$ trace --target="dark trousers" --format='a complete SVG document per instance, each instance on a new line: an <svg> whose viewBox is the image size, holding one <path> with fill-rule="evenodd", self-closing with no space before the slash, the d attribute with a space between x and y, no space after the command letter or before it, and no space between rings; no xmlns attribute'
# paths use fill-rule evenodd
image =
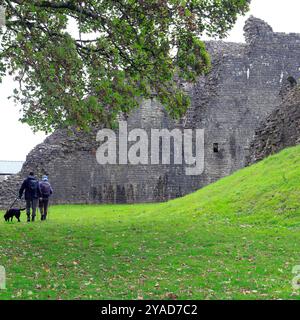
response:
<svg viewBox="0 0 300 320"><path fill-rule="evenodd" d="M41 215L42 220L45 220L47 216L48 212L49 200L49 198L41 198L39 201L39 207Z"/></svg>
<svg viewBox="0 0 300 320"><path fill-rule="evenodd" d="M32 217L33 219L36 215L36 211L38 202L38 199L29 199L31 200L26 200L26 212L28 217L30 217L31 211L32 208Z"/></svg>

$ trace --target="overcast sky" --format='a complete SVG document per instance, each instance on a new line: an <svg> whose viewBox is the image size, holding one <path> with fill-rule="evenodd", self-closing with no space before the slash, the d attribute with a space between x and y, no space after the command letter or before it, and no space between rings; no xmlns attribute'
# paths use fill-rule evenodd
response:
<svg viewBox="0 0 300 320"><path fill-rule="evenodd" d="M34 134L28 126L19 122L19 112L20 106L15 106L13 102L6 98L13 92L14 84L11 78L6 77L0 85L0 160L25 160L27 154L34 146L43 141L45 137L43 133ZM243 27L246 19L251 15L263 19L271 25L275 32L293 32L300 33L299 13L300 11L300 1L296 0L252 0L251 9L248 15L240 18L226 41L240 42L244 42L243 33Z"/></svg>

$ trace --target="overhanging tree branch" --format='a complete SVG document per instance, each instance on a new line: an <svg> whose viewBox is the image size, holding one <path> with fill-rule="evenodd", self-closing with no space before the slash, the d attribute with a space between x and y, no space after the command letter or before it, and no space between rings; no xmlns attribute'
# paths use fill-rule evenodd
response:
<svg viewBox="0 0 300 320"><path fill-rule="evenodd" d="M130 1L120 0L92 1L42 1L4 0L7 10L7 29L1 29L0 75L7 72L20 74L19 81L23 84L13 96L22 105L24 114L23 120L34 128L49 131L58 127L73 125L85 128L97 121L107 121L111 124L120 112L127 112L138 106L139 98L147 98L155 90L159 99L172 116L177 117L181 116L189 105L189 100L177 83L178 76L185 81L194 82L198 76L208 72L210 63L204 44L200 39L204 30L222 37L231 28L238 15L245 13L248 8L248 0L186 0L184 7L181 0L165 0L161 1L143 0ZM78 26L81 35L80 40L68 31L69 19L74 19ZM90 39L90 33L95 36ZM174 58L173 52L178 52Z"/></svg>

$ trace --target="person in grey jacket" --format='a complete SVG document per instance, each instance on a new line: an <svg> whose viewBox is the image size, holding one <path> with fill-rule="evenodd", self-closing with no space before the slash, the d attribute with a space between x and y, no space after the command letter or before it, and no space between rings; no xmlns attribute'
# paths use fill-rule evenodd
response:
<svg viewBox="0 0 300 320"><path fill-rule="evenodd" d="M41 220L46 220L48 212L49 203L49 199L52 194L53 194L53 190L48 180L48 176L44 175L41 182L39 182L39 189L40 187L41 196L39 202L39 207L41 215Z"/></svg>

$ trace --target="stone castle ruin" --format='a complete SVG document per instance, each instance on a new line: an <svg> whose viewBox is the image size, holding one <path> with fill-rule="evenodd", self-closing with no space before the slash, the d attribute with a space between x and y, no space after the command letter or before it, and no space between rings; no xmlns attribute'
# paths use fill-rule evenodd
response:
<svg viewBox="0 0 300 320"><path fill-rule="evenodd" d="M146 101L128 117L128 130L135 128L142 128L148 131L152 128L205 129L205 166L203 174L198 176L186 176L183 165L99 165L96 160L96 149L100 146L96 141L96 129L89 134L80 132L70 133L64 130L58 130L30 152L21 172L0 185L0 206L5 207L13 199L20 183L31 169L40 175L47 173L55 191L52 201L56 203L127 203L164 201L190 193L244 167L249 160L249 151L255 132L262 131L262 123L279 107L290 90L297 85L297 81L300 77L300 34L292 34L274 33L271 27L261 19L250 17L244 27L246 44L211 41L206 43L212 58L212 71L206 76L200 77L196 85L187 88L192 100L192 104L185 117L179 121L172 120L154 99Z"/></svg>
<svg viewBox="0 0 300 320"><path fill-rule="evenodd" d="M294 146L300 144L300 88L298 85L286 95L281 105L274 110L260 125L257 129L253 140L250 145L249 153L246 159L246 164L248 165L260 161L268 156L278 152L285 148Z"/></svg>

